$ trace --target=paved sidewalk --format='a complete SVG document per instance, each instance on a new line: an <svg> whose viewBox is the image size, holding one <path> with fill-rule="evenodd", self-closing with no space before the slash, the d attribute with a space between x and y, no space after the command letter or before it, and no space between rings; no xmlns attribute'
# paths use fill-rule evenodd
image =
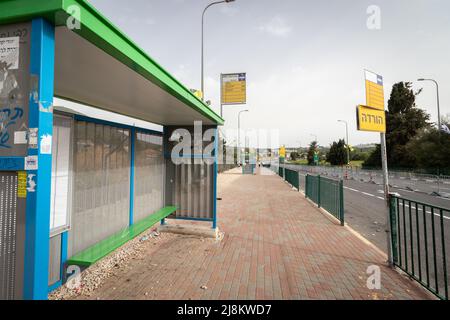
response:
<svg viewBox="0 0 450 320"><path fill-rule="evenodd" d="M129 261L128 267L111 278L88 299L430 299L429 295L405 277L386 267L384 254L359 238L346 227L342 227L328 218L310 203L298 192L293 190L276 175L243 176L233 171L219 176L219 225L225 236L221 242L179 235L160 242L157 252L150 242L148 253L143 258ZM381 290L369 290L366 285L367 278L366 269L372 265L378 265L381 269Z"/></svg>

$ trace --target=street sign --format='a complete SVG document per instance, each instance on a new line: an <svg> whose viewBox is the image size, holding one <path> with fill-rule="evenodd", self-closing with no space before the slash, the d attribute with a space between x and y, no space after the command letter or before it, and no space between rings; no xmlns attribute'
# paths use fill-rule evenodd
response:
<svg viewBox="0 0 450 320"><path fill-rule="evenodd" d="M384 103L384 96L383 77L372 72L366 70L365 73L366 98L366 106L379 110L385 110Z"/></svg>
<svg viewBox="0 0 450 320"><path fill-rule="evenodd" d="M386 132L386 119L384 110L378 110L365 106L359 105L357 108L357 126L358 130L363 131L377 132L384 133Z"/></svg>
<svg viewBox="0 0 450 320"><path fill-rule="evenodd" d="M246 104L246 73L237 73L233 74L221 74L221 105Z"/></svg>
<svg viewBox="0 0 450 320"><path fill-rule="evenodd" d="M280 146L279 153L279 157L282 158L286 158L286 150L284 146L282 146L281 148Z"/></svg>

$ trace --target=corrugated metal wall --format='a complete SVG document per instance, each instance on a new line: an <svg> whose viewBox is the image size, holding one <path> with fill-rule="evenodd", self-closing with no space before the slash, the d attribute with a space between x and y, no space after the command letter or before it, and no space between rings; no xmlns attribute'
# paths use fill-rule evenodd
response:
<svg viewBox="0 0 450 320"><path fill-rule="evenodd" d="M162 136L153 135L137 131L135 139L135 157L134 206L134 223L142 219L159 210L163 207L164 168L164 164L162 146Z"/></svg>
<svg viewBox="0 0 450 320"><path fill-rule="evenodd" d="M182 218L213 219L213 192L212 188L213 170L213 165L203 164L196 165L192 164L181 164L175 166L175 188L173 188L173 193L174 205L178 207L176 217Z"/></svg>
<svg viewBox="0 0 450 320"><path fill-rule="evenodd" d="M50 239L49 250L49 277L48 284L51 285L61 280L60 270L61 266L61 234L51 237Z"/></svg>
<svg viewBox="0 0 450 320"><path fill-rule="evenodd" d="M18 177L16 172L0 172L0 300L9 300L14 299L16 260L16 239L17 205L17 197Z"/></svg>
<svg viewBox="0 0 450 320"><path fill-rule="evenodd" d="M106 125L76 120L75 125L73 210L72 215L71 230L69 234L68 258L92 245L127 227L129 223L130 169L130 134L129 130L114 127Z"/></svg>

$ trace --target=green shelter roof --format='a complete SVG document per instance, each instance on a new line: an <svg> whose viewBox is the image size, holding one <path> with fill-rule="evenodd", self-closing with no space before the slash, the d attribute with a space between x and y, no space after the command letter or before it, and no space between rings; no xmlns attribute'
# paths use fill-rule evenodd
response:
<svg viewBox="0 0 450 320"><path fill-rule="evenodd" d="M190 123L194 120L202 120L209 124L223 125L224 120L176 79L157 63L97 10L85 0L47 0L43 1L29 0L0 0L0 24L8 24L29 21L34 18L42 17L56 26L55 95L104 109L163 125L169 125ZM122 77L127 81L135 82L137 88L127 93L131 98L119 101L114 94L120 84L111 82L107 74L102 76L97 72L92 72L88 75L82 73L86 73L96 62L103 61L105 57L109 58L108 62L103 65L104 70L111 70ZM85 69L68 68L66 61L67 46L80 52L79 56L95 56L92 66L83 59L71 54L70 59L80 59L72 64L86 65ZM66 27L67 21L73 11L74 6L78 6L81 28L70 30ZM92 76L100 86L96 97L92 92L87 95L82 94L88 90L82 84ZM74 73L80 87L78 91L73 89L74 82L66 81L68 72ZM107 100L108 93L112 93L112 97ZM136 97L140 104L134 105ZM78 37L69 35L75 33ZM58 46L58 42L65 44ZM154 107L158 103L159 109ZM158 97L151 101L153 96ZM105 82L104 88L100 87Z"/></svg>

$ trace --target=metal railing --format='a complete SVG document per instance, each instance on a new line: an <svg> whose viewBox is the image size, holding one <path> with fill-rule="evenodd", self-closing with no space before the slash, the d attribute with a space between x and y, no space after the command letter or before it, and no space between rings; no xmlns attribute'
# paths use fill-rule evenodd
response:
<svg viewBox="0 0 450 320"><path fill-rule="evenodd" d="M284 177L287 182L298 190L300 190L299 181L299 173L296 171L295 171L288 169L284 169L285 171L285 177Z"/></svg>
<svg viewBox="0 0 450 320"><path fill-rule="evenodd" d="M330 213L340 221L343 227L345 222L344 217L344 200L343 181L326 178L320 176L306 175L305 196L317 204L319 208L321 207Z"/></svg>
<svg viewBox="0 0 450 320"><path fill-rule="evenodd" d="M390 212L391 238L393 259L394 265L402 270L438 297L442 299L448 300L448 272L446 250L446 243L449 239L446 238L445 228L449 227L448 222L450 219L450 210L419 202L390 195Z"/></svg>

